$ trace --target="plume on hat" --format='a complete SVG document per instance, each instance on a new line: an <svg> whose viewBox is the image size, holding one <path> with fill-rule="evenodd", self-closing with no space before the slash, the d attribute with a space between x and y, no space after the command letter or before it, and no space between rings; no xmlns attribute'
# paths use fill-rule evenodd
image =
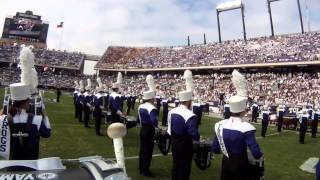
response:
<svg viewBox="0 0 320 180"><path fill-rule="evenodd" d="M156 87L154 81L154 79L152 75L147 75L146 80L149 90L150 91L154 91L155 92L156 91Z"/></svg>
<svg viewBox="0 0 320 180"><path fill-rule="evenodd" d="M80 88L80 86L78 82L79 81L74 81L75 85L75 88L78 89Z"/></svg>
<svg viewBox="0 0 320 180"><path fill-rule="evenodd" d="M79 84L80 86L80 90L82 90L83 92L84 88L84 84L82 80L81 79Z"/></svg>
<svg viewBox="0 0 320 180"><path fill-rule="evenodd" d="M194 91L194 87L192 73L190 70L185 70L184 74L183 78L184 77L186 85L186 90L189 91L193 92Z"/></svg>
<svg viewBox="0 0 320 180"><path fill-rule="evenodd" d="M123 79L122 74L123 73L119 72L118 71L117 82L115 83L122 84Z"/></svg>
<svg viewBox="0 0 320 180"><path fill-rule="evenodd" d="M99 78L98 76L97 80L98 86L96 86L96 89L99 93L99 91L103 91L104 89L100 76Z"/></svg>
<svg viewBox="0 0 320 180"><path fill-rule="evenodd" d="M246 97L248 96L248 92L247 85L248 83L244 76L236 70L234 70L232 74L232 82L235 88L236 88L237 94L239 96Z"/></svg>
<svg viewBox="0 0 320 180"><path fill-rule="evenodd" d="M22 46L19 57L20 61L21 75L21 82L29 86L31 90L32 93L36 91L38 84L38 79L37 72L35 69L34 64L35 66L35 60L34 62L35 57L32 51L32 47L30 46Z"/></svg>
<svg viewBox="0 0 320 180"><path fill-rule="evenodd" d="M107 85L105 84L103 84L103 88L104 90L108 90L109 89Z"/></svg>
<svg viewBox="0 0 320 180"><path fill-rule="evenodd" d="M90 79L88 77L87 82L86 90L91 90L92 84Z"/></svg>
<svg viewBox="0 0 320 180"><path fill-rule="evenodd" d="M102 81L100 77L97 78L98 87L103 88L103 86Z"/></svg>

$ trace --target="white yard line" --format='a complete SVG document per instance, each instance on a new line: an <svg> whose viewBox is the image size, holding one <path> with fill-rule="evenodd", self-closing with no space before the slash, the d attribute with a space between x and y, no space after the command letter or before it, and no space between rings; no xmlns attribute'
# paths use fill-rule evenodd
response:
<svg viewBox="0 0 320 180"><path fill-rule="evenodd" d="M132 156L130 157L125 157L126 160L134 159L138 159L140 157L138 156ZM165 156L163 154L153 154L152 157L158 157ZM168 153L168 155L172 155L172 153Z"/></svg>

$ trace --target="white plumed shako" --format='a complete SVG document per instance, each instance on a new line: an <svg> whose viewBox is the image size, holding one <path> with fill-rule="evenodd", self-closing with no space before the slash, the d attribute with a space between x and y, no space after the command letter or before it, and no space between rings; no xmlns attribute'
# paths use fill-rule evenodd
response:
<svg viewBox="0 0 320 180"><path fill-rule="evenodd" d="M32 51L32 47L30 46L22 46L19 57L20 61L20 62L19 66L21 70L21 83L22 83L29 86L31 94L37 92L38 80L37 72L35 69L34 64L35 66L35 60L34 62L35 57Z"/></svg>
<svg viewBox="0 0 320 180"><path fill-rule="evenodd" d="M123 79L122 74L121 72L118 72L117 81L116 82L112 84L112 88L115 89L119 89L121 84L122 84Z"/></svg>
<svg viewBox="0 0 320 180"><path fill-rule="evenodd" d="M80 86L80 91L84 91L85 89L84 88L84 84L82 80L81 79L79 84Z"/></svg>
<svg viewBox="0 0 320 180"><path fill-rule="evenodd" d="M230 111L233 113L239 113L245 111L247 107L247 102L248 98L247 81L243 75L241 74L236 70L234 70L232 74L232 82L233 84L236 89L237 94L236 95L229 98L228 100L230 107Z"/></svg>
<svg viewBox="0 0 320 180"><path fill-rule="evenodd" d="M193 92L194 88L193 81L192 72L189 70L185 70L183 78L185 79L186 90L182 91L181 90L178 94L178 97L180 102L191 101L193 98Z"/></svg>
<svg viewBox="0 0 320 180"><path fill-rule="evenodd" d="M19 101L29 99L31 95L30 90L28 85L21 83L15 83L10 85L10 89L11 99L15 101Z"/></svg>
<svg viewBox="0 0 320 180"><path fill-rule="evenodd" d="M148 91L144 91L143 94L143 100L147 100L151 99L155 97L156 93L155 94L156 89L153 76L151 75L147 75L146 79L147 85L149 89Z"/></svg>
<svg viewBox="0 0 320 180"><path fill-rule="evenodd" d="M96 88L97 91L100 92L104 90L104 88L100 77L98 77L97 80L98 86Z"/></svg>
<svg viewBox="0 0 320 180"><path fill-rule="evenodd" d="M92 86L91 80L89 79L87 79L87 85L85 89L87 90L91 90Z"/></svg>
<svg viewBox="0 0 320 180"><path fill-rule="evenodd" d="M77 91L80 87L79 83L77 82L79 81L74 81L75 87L75 88Z"/></svg>

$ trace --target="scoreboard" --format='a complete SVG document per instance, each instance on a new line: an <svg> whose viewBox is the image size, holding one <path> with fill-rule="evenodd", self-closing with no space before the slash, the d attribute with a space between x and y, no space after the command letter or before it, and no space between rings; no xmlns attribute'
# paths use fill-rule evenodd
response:
<svg viewBox="0 0 320 180"><path fill-rule="evenodd" d="M2 38L16 39L34 42L45 43L46 43L49 25L48 23L41 20L41 16L35 15L33 15L32 11L27 11L24 13L17 12L15 16L11 17L7 17L5 20Z"/></svg>

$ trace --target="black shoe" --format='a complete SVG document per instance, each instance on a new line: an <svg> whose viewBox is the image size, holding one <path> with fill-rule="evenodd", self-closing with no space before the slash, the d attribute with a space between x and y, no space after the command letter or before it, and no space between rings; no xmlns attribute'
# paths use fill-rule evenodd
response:
<svg viewBox="0 0 320 180"><path fill-rule="evenodd" d="M152 177L150 178L155 177L150 171L145 172L141 173L142 176L147 177Z"/></svg>
<svg viewBox="0 0 320 180"><path fill-rule="evenodd" d="M102 134L100 133L96 133L97 136L102 136Z"/></svg>

